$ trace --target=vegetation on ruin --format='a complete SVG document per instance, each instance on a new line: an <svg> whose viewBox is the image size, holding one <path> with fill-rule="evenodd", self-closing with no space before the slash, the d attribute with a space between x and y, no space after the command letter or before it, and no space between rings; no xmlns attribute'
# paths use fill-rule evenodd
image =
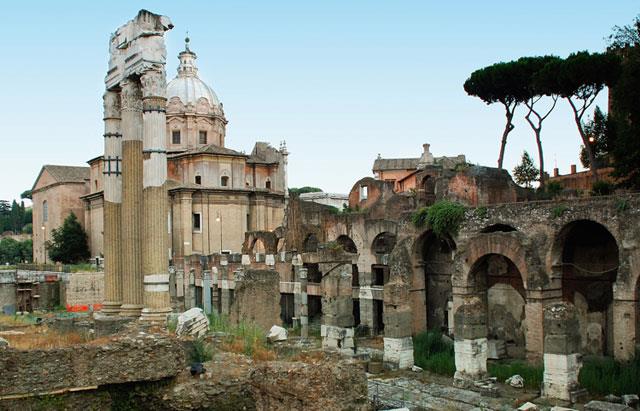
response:
<svg viewBox="0 0 640 411"><path fill-rule="evenodd" d="M614 185L607 181L600 180L596 181L592 184L591 195L596 196L608 195L613 194L614 190Z"/></svg>
<svg viewBox="0 0 640 411"><path fill-rule="evenodd" d="M563 205L560 205L553 207L551 211L551 217L554 219L560 218L565 212L569 210L568 206Z"/></svg>
<svg viewBox="0 0 640 411"><path fill-rule="evenodd" d="M523 377L525 387L533 389L540 389L543 379L543 375L544 369L542 365L532 365L526 362L518 360L509 361L505 360L488 363L488 372L491 377L496 377L498 381L504 383L509 378L517 374Z"/></svg>
<svg viewBox="0 0 640 411"><path fill-rule="evenodd" d="M453 376L456 370L455 365L454 350L453 343L444 340L441 332L433 330L420 333L413 338L414 350L414 361L416 365L426 370L440 375Z"/></svg>
<svg viewBox="0 0 640 411"><path fill-rule="evenodd" d="M252 323L242 320L237 325L230 322L227 316L213 312L209 316L210 324L209 328L211 332L217 332L226 334L224 341L221 347L223 350L243 354L251 357L257 361L271 360L276 358L275 352L269 348L267 342L264 330Z"/></svg>
<svg viewBox="0 0 640 411"><path fill-rule="evenodd" d="M487 207L481 206L479 207L477 207L474 211L474 215L479 218L486 218L488 211Z"/></svg>
<svg viewBox="0 0 640 411"><path fill-rule="evenodd" d="M465 207L461 204L456 202L445 200L440 200L430 206L421 208L412 214L411 218L414 226L418 228L427 227L433 231L439 238L445 238L448 236L454 236L458 233L460 226L464 219L465 213Z"/></svg>
<svg viewBox="0 0 640 411"><path fill-rule="evenodd" d="M617 211L619 212L623 212L629 209L629 203L627 199L625 198L619 198L615 200L614 205Z"/></svg>
<svg viewBox="0 0 640 411"><path fill-rule="evenodd" d="M198 338L192 342L191 348L189 353L189 357L192 363L203 363L209 361L213 358L213 346L202 338Z"/></svg>
<svg viewBox="0 0 640 411"><path fill-rule="evenodd" d="M45 245L49 256L52 261L61 262L65 264L76 263L86 261L90 255L88 244L87 235L74 213L71 213L64 221L62 226L51 231L51 240L46 242Z"/></svg>
<svg viewBox="0 0 640 411"><path fill-rule="evenodd" d="M621 363L616 361L609 357L585 357L578 379L582 387L587 389L592 394L598 394L602 395L611 394L619 395L628 394L640 394L640 359L638 354L635 359L628 363Z"/></svg>

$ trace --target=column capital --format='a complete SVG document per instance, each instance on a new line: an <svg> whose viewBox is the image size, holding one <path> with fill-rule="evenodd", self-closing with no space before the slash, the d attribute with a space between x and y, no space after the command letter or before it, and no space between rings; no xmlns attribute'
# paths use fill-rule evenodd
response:
<svg viewBox="0 0 640 411"><path fill-rule="evenodd" d="M120 113L121 108L120 103L120 98L119 93L112 91L106 91L103 95L104 120L111 119L120 119L121 116Z"/></svg>
<svg viewBox="0 0 640 411"><path fill-rule="evenodd" d="M140 85L136 81L129 79L125 79L120 83L122 88L121 95L121 105L122 111L142 111L142 95Z"/></svg>

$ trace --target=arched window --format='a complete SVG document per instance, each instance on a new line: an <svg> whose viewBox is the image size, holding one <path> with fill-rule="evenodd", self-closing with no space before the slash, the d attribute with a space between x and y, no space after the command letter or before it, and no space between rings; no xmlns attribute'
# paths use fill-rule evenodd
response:
<svg viewBox="0 0 640 411"><path fill-rule="evenodd" d="M48 203L45 199L42 204L42 214L43 212L42 217L43 222L47 222L48 220Z"/></svg>
<svg viewBox="0 0 640 411"><path fill-rule="evenodd" d="M265 185L266 189L270 190L271 188L271 181L268 179L267 178Z"/></svg>
<svg viewBox="0 0 640 411"><path fill-rule="evenodd" d="M195 178L195 184L200 185L201 185L201 177L200 175L196 175Z"/></svg>
<svg viewBox="0 0 640 411"><path fill-rule="evenodd" d="M221 179L221 186L226 187L228 186L229 182L229 177L227 176L222 176Z"/></svg>

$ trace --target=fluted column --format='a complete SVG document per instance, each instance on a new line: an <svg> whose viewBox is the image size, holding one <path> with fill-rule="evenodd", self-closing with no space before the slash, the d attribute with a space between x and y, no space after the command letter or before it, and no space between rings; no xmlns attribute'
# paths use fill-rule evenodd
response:
<svg viewBox="0 0 640 411"><path fill-rule="evenodd" d="M139 83L131 78L121 82L122 91L121 96L122 110L121 114L122 144L122 183L121 242L123 290L123 303L121 309L121 315L125 316L138 317L143 307L143 281L141 271L142 264L141 257L142 234L141 230L142 218L143 152L142 131L143 127L142 118L142 97Z"/></svg>
<svg viewBox="0 0 640 411"><path fill-rule="evenodd" d="M142 319L152 321L166 321L167 314L171 311L169 290L168 253L168 200L166 184L167 174L166 141L166 83L164 70L149 70L143 74L141 78L143 98L143 142L144 164L143 187L143 227L142 272L144 280L144 308L142 312Z"/></svg>
<svg viewBox="0 0 640 411"><path fill-rule="evenodd" d="M121 234L120 230L122 187L121 170L122 148L122 135L120 131L121 116L120 111L120 97L118 93L113 91L106 91L103 97L104 103L104 145L103 168L104 201L103 212L103 230L105 266L105 299L102 312L110 316L119 314L122 301L122 282L120 238Z"/></svg>

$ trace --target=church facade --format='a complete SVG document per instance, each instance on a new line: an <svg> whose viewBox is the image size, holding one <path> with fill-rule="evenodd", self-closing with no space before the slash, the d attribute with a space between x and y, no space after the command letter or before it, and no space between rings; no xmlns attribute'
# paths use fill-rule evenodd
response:
<svg viewBox="0 0 640 411"><path fill-rule="evenodd" d="M257 142L249 155L224 146L227 122L222 104L210 86L200 79L196 63L196 54L190 50L188 38L184 50L180 53L177 74L167 85L166 131L168 194L167 234L169 238L168 256L174 264L180 266L185 256L210 254L224 252L240 252L246 231L271 231L282 225L287 194L287 150L283 141L277 149L266 142ZM34 216L40 216L53 210L64 219L72 210L83 224L88 235L92 257L103 257L103 215L104 195L103 177L107 171L114 172L113 167L120 167L120 162L115 159L98 156L88 161L89 167L83 167L83 181L62 181L53 186L41 180L48 175L47 169L53 166L45 166L34 184L39 192L33 203ZM45 263L44 247L45 235L34 236L34 256L36 262ZM58 190L66 184L74 184L73 196L59 200L57 195L48 195L46 190Z"/></svg>

